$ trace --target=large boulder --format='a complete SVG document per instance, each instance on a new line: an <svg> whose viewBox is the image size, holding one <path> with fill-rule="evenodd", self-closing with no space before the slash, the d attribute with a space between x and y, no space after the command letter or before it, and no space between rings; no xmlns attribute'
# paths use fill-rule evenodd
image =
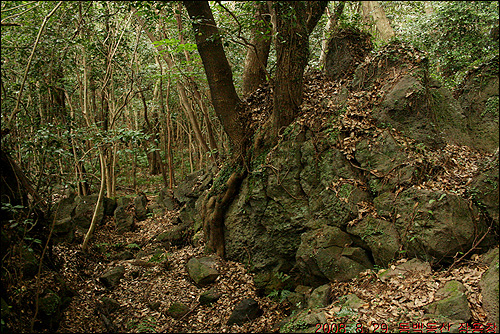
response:
<svg viewBox="0 0 500 334"><path fill-rule="evenodd" d="M324 226L324 227L304 233L301 237L301 243L297 251L296 260L296 266L301 273L304 280L314 287L332 281L347 281L355 277L362 271L372 267L372 264L367 254L362 248L356 247L352 247L353 241L349 235L336 227L330 226Z"/></svg>
<svg viewBox="0 0 500 334"><path fill-rule="evenodd" d="M485 258L489 258L488 263L489 268L482 276L479 284L483 298L483 307L487 314L487 322L499 324L499 258L498 247L491 250L485 255Z"/></svg>
<svg viewBox="0 0 500 334"><path fill-rule="evenodd" d="M73 219L77 227L88 229L90 226L94 213L98 198L97 194L92 195L82 196L78 196L74 199L76 204L75 213ZM102 223L104 217L105 209L104 205L101 205L100 208L96 214L96 222L98 225Z"/></svg>
<svg viewBox="0 0 500 334"><path fill-rule="evenodd" d="M497 54L494 58L478 66L471 69L466 75L462 82L454 93L463 109L466 119L467 125L470 130L473 147L491 153L498 149L499 143L499 79L498 64L499 58Z"/></svg>
<svg viewBox="0 0 500 334"><path fill-rule="evenodd" d="M487 228L484 222L477 223L478 211L465 199L455 194L441 191L433 191L412 187L396 195L386 194L377 198L374 202L380 216L393 217L395 222L394 228L398 231L400 241L409 256L416 257L426 260L445 261L453 261L454 256L459 252L465 252L470 249L474 240L483 235Z"/></svg>
<svg viewBox="0 0 500 334"><path fill-rule="evenodd" d="M207 285L212 283L216 280L219 275L219 273L216 267L216 260L210 257L204 257L198 258L192 257L187 263L187 270L190 277L197 285Z"/></svg>

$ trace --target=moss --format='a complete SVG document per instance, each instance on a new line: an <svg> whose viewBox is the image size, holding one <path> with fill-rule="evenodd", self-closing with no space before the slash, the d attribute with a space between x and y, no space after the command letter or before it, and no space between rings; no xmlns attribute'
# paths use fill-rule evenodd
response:
<svg viewBox="0 0 500 334"><path fill-rule="evenodd" d="M481 115L482 117L486 115L487 114L491 114L498 118L499 114L499 97L498 95L496 96L489 97L487 101L486 100L485 108Z"/></svg>

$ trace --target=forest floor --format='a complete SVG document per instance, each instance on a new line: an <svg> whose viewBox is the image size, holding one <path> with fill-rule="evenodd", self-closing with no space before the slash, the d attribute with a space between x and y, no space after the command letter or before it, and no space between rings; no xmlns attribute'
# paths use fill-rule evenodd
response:
<svg viewBox="0 0 500 334"><path fill-rule="evenodd" d="M155 236L173 226L172 222L176 219L178 212L172 211L161 217L153 217L137 223L134 231L121 234L116 233L111 219L96 231L88 255L82 252L79 243L57 245L53 251L63 263L59 273L76 293L66 311L58 332L219 332L277 332L279 322L290 314L290 307L268 296L258 297L251 273L247 271L244 264L217 259L219 276L214 284L221 295L220 299L211 305L199 305L198 296L210 287L198 288L190 279L186 269L186 264L190 257L203 255L203 245L165 249L167 256L163 261L156 261L154 253L162 245L155 241ZM432 301L437 289L450 280L456 280L464 284L473 316L471 323L485 323L485 314L482 308L482 299L478 285L481 275L488 268L481 264L480 257L456 265L453 269L402 277L396 277L384 282L379 279L376 271L365 271L352 281L340 283L331 283L333 300L354 292L364 303L355 314L343 314L335 303L324 309L328 324L315 325L319 332L336 331L344 326L363 327L364 331L397 332L400 323L416 324L422 322L423 306ZM254 298L263 310L263 316L242 325L225 325L235 305L244 298ZM114 289L105 288L98 279L105 271L119 265L126 266L125 275ZM102 297L110 297L119 302L120 308L105 319L97 310ZM172 302L181 302L189 306L191 311L177 321L165 312ZM140 248L143 260L109 260L120 251Z"/></svg>

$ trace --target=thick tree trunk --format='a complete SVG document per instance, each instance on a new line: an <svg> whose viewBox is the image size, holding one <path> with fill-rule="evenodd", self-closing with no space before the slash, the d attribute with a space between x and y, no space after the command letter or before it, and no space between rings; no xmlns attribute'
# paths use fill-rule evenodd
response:
<svg viewBox="0 0 500 334"><path fill-rule="evenodd" d="M243 76L242 92L245 97L257 89L262 83L266 82L266 69L272 38L269 28L270 22L270 16L269 9L266 3L261 2L256 4L257 8L255 16L256 24L253 30L252 45L248 46L245 61Z"/></svg>
<svg viewBox="0 0 500 334"><path fill-rule="evenodd" d="M363 15L368 22L368 17L372 17L374 22L382 40L386 42L390 40L395 34L390 24L390 23L385 14L385 12L378 2L379 1L361 1L362 7Z"/></svg>
<svg viewBox="0 0 500 334"><path fill-rule="evenodd" d="M191 18L199 53L201 57L210 89L211 97L215 112L228 136L233 147L233 155L241 157L245 155L246 147L250 134L245 119L245 109L240 99L237 94L234 86L231 68L227 59L222 45L221 38L209 5L207 1L183 1L184 4Z"/></svg>
<svg viewBox="0 0 500 334"><path fill-rule="evenodd" d="M293 1L291 2L273 2L273 8L276 25L277 36L275 42L277 58L276 74L273 98L274 103L273 116L273 130L275 137L295 119L299 111L299 107L302 103L303 83L303 73L308 61L309 51L309 36L319 20L327 4L327 1L315 1L309 2Z"/></svg>

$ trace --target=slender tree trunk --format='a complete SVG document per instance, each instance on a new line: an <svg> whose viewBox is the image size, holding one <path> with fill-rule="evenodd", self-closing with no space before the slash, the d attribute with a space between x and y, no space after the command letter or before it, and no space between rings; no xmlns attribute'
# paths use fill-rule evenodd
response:
<svg viewBox="0 0 500 334"><path fill-rule="evenodd" d="M98 198L90 226L85 236L82 246L82 250L87 253L88 249L88 244L91 237L95 229L97 223L96 219L97 217L97 213L101 210L103 203L104 193L106 182L106 178L105 174L106 168L106 164L104 152L100 152L99 156L100 160L101 170L101 183Z"/></svg>

